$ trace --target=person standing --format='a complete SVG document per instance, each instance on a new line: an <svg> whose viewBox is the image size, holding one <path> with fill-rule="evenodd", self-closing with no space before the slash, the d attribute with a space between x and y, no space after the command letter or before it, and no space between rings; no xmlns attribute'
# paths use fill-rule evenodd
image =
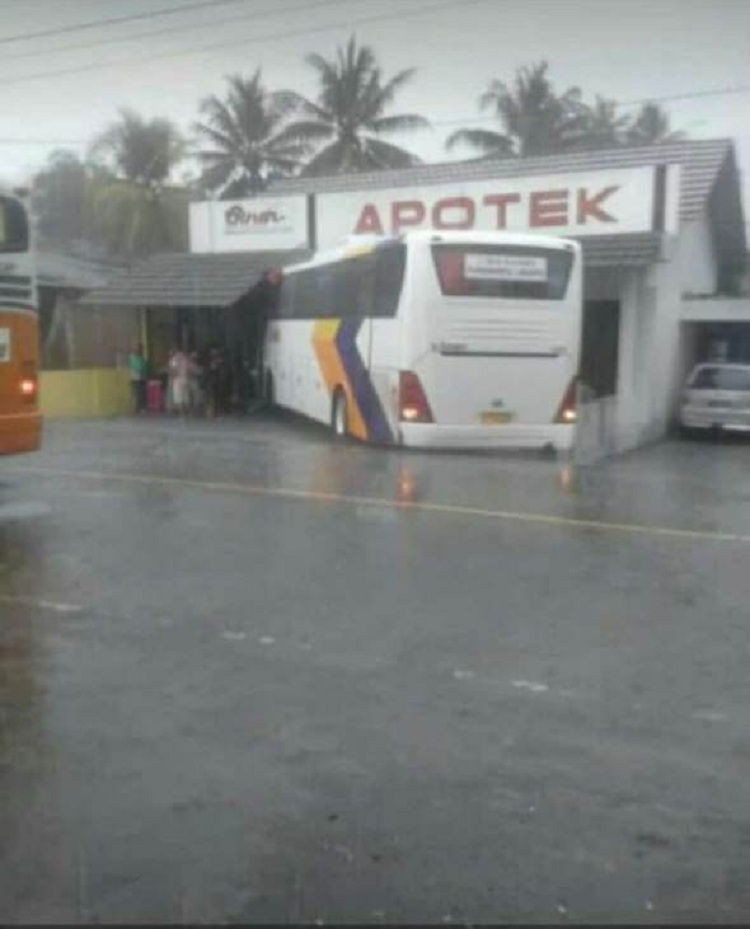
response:
<svg viewBox="0 0 750 929"><path fill-rule="evenodd" d="M215 347L210 349L205 370L206 396L206 415L210 418L215 418L220 410L221 403L223 367L220 351Z"/></svg>
<svg viewBox="0 0 750 929"><path fill-rule="evenodd" d="M143 352L142 345L136 344L130 354L128 360L128 365L135 414L140 414L146 411L146 396L147 362Z"/></svg>
<svg viewBox="0 0 750 929"><path fill-rule="evenodd" d="M192 351L188 358L189 394L189 410L192 415L199 413L203 406L203 392L202 388L203 374L203 367L201 364L199 355L197 351Z"/></svg>
<svg viewBox="0 0 750 929"><path fill-rule="evenodd" d="M184 416L187 412L189 401L189 359L185 352L177 348L172 354L169 364L172 386L172 411Z"/></svg>

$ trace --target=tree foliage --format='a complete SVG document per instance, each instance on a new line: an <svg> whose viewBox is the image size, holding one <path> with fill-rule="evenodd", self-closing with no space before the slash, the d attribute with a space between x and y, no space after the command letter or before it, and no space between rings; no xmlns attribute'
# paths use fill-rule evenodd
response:
<svg viewBox="0 0 750 929"><path fill-rule="evenodd" d="M384 138L399 132L429 127L429 122L419 114L390 114L389 110L398 94L414 77L415 69L402 70L389 79L385 79L372 48L358 44L353 35L346 46L338 48L334 59L329 60L318 54L310 54L305 60L316 73L319 86L317 97L313 100L289 91L287 97L296 111L296 118L286 129L285 137L300 142L313 152L304 167L303 173L313 175L363 171L410 166L421 162L414 154Z"/></svg>
<svg viewBox="0 0 750 929"><path fill-rule="evenodd" d="M89 187L95 230L110 250L128 257L147 255L158 251L181 250L187 245L187 193L169 183L170 175L185 157L186 141L171 121L161 118L146 120L131 110L122 110L118 119L95 140L90 150L91 163L98 171Z"/></svg>
<svg viewBox="0 0 750 929"><path fill-rule="evenodd" d="M198 182L200 187L223 198L234 198L260 193L271 180L292 174L301 167L306 148L303 143L284 132L283 126L290 109L290 95L285 92L269 92L263 85L261 72L259 68L250 79L236 74L227 78L227 91L224 99L212 94L203 100L199 108L204 120L195 124L194 128L201 143L209 146L200 149L197 154L203 170Z"/></svg>
<svg viewBox="0 0 750 929"><path fill-rule="evenodd" d="M462 128L451 134L446 143L448 151L460 146L468 147L484 158L528 157L569 151L602 149L628 145L656 144L682 138L681 134L670 131L668 115L656 103L647 103L633 116L620 113L616 102L597 95L592 105L584 102L579 87L570 87L561 93L556 91L548 76L548 63L544 62L519 68L511 85L494 79L479 99L480 111L491 110L499 125L499 129Z"/></svg>

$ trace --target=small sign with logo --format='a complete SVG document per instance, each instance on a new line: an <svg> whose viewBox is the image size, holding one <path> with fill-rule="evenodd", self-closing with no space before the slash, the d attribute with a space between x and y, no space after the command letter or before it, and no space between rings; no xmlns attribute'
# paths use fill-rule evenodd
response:
<svg viewBox="0 0 750 929"><path fill-rule="evenodd" d="M0 363L6 363L11 361L11 336L10 329L6 327L7 328L0 328Z"/></svg>
<svg viewBox="0 0 750 929"><path fill-rule="evenodd" d="M307 199L305 195L275 198L255 198L238 201L213 201L190 204L190 245L192 253L248 251L268 251L306 248L308 239L307 218Z"/></svg>

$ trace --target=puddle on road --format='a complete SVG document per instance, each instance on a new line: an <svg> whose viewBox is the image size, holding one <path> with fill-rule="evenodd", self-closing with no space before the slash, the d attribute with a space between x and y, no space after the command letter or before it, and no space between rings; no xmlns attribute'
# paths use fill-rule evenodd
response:
<svg viewBox="0 0 750 929"><path fill-rule="evenodd" d="M0 504L0 524L4 522L10 522L41 517L49 514L52 510L50 505L42 502L31 501L27 502L20 502L9 504Z"/></svg>

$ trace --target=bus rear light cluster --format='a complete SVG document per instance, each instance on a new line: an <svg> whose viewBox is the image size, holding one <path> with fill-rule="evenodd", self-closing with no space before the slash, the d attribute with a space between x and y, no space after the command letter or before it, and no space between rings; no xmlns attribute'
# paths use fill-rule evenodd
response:
<svg viewBox="0 0 750 929"><path fill-rule="evenodd" d="M27 400L31 400L35 399L37 392L37 382L35 378L25 377L20 382L19 387L20 393L23 398Z"/></svg>
<svg viewBox="0 0 750 929"><path fill-rule="evenodd" d="M554 422L561 424L574 424L577 420L577 409L576 405L577 385L576 380L574 377L570 382L557 411Z"/></svg>
<svg viewBox="0 0 750 929"><path fill-rule="evenodd" d="M399 417L402 422L413 423L433 423L432 412L418 376L413 371L401 371L399 377Z"/></svg>

